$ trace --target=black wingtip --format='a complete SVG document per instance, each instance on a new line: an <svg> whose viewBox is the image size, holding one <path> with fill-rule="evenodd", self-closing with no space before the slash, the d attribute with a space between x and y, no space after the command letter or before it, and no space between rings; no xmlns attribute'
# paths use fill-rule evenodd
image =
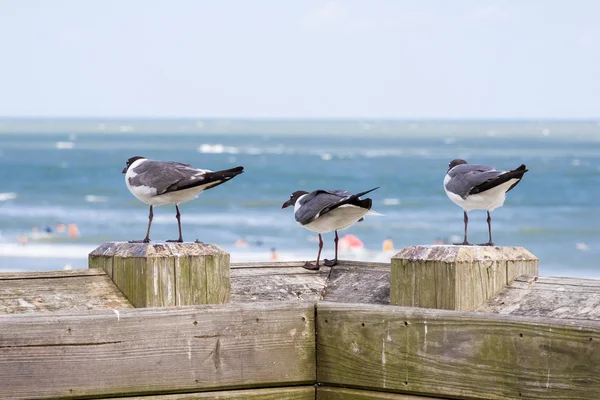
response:
<svg viewBox="0 0 600 400"><path fill-rule="evenodd" d="M371 192L380 188L381 187L375 187L375 188L362 192L358 193L353 196L357 197L360 197Z"/></svg>
<svg viewBox="0 0 600 400"><path fill-rule="evenodd" d="M515 171L522 171L526 172L529 170L527 169L525 164L521 164Z"/></svg>

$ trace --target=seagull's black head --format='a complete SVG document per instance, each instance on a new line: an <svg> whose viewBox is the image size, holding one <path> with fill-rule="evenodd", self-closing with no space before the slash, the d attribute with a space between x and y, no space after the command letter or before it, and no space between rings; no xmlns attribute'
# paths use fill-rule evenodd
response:
<svg viewBox="0 0 600 400"><path fill-rule="evenodd" d="M286 208L290 206L295 206L297 199L306 194L308 194L308 192L304 191L295 191L290 195L290 199L284 203L283 204L281 208Z"/></svg>
<svg viewBox="0 0 600 400"><path fill-rule="evenodd" d="M145 157L140 156L136 156L128 159L126 163L126 167L122 170L122 174L125 174L133 163L138 160L141 159L145 159Z"/></svg>
<svg viewBox="0 0 600 400"><path fill-rule="evenodd" d="M466 164L468 163L464 160L460 159L453 159L449 164L449 166L448 171L449 171L456 166L462 164Z"/></svg>

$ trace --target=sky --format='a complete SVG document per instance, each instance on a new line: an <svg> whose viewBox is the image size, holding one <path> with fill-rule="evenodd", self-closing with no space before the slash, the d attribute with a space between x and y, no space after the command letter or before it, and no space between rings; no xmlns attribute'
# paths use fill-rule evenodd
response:
<svg viewBox="0 0 600 400"><path fill-rule="evenodd" d="M269 118L496 119L583 119L600 117L600 1L471 0L368 1L192 0L115 0L62 1L0 0L0 117Z"/></svg>

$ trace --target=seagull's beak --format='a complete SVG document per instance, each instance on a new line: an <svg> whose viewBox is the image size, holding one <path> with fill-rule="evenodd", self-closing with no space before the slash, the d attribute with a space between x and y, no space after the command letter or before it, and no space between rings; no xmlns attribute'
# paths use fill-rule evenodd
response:
<svg viewBox="0 0 600 400"><path fill-rule="evenodd" d="M294 204L293 203L292 199L291 198L290 200L289 200L284 203L283 204L281 208L283 209L288 207Z"/></svg>
<svg viewBox="0 0 600 400"><path fill-rule="evenodd" d="M122 174L125 174L127 171L127 167L126 167L122 170Z"/></svg>

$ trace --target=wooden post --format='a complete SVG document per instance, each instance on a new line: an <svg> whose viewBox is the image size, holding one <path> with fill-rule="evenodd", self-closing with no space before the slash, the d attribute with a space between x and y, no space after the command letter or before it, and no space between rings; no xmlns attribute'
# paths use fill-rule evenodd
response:
<svg viewBox="0 0 600 400"><path fill-rule="evenodd" d="M108 242L100 246L89 254L89 268L102 268L121 291L135 307L151 307L227 303L230 298L230 255L216 245L200 243L147 243Z"/></svg>
<svg viewBox="0 0 600 400"><path fill-rule="evenodd" d="M435 246L410 246L405 248L392 258L390 276L390 301L391 305L471 311L482 305L497 294L517 277L524 274L538 275L538 259L526 249L518 247L468 246Z"/></svg>

